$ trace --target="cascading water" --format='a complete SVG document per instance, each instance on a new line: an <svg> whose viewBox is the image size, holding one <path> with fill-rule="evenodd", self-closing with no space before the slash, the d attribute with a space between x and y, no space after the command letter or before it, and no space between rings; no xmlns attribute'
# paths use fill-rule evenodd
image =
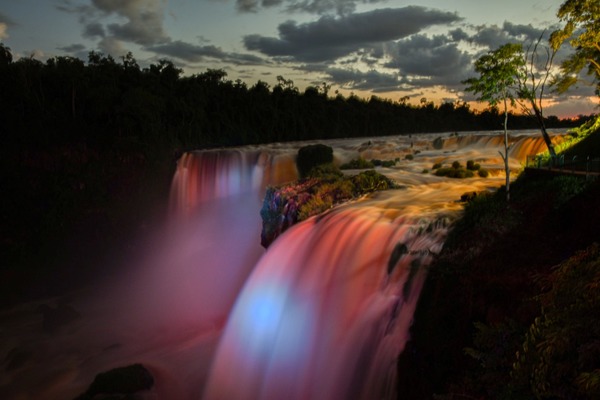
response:
<svg viewBox="0 0 600 400"><path fill-rule="evenodd" d="M456 200L463 192L495 189L504 183L503 166L498 151L503 145L497 133L461 139L449 134L324 141L334 148L336 163L359 157L402 160L394 167L379 170L402 185L403 189L377 193L296 225L276 240L266 252L260 246L260 205L265 186L295 179L294 154L305 142L186 153L179 161L172 188L169 229L141 250L139 259L115 276L59 298L23 304L1 312L0 349L0 399L70 399L83 392L99 371L141 362L155 377L155 386L146 398L179 400L280 399L395 399L396 359L404 347L415 306L432 257L441 249L448 225L462 207ZM422 172L433 164L473 159L492 172L489 178L454 180ZM67 303L80 317L50 333L44 330L40 306L61 307ZM539 144L538 136L525 133L512 137L511 168L517 170L523 158ZM431 142L444 135L443 149L435 149Z"/></svg>
<svg viewBox="0 0 600 400"><path fill-rule="evenodd" d="M424 271L432 256L441 249L445 230L443 225L424 234L414 220L386 215L385 210L367 206L341 208L320 218L313 218L293 228L277 240L259 262L238 298L221 342L204 399L359 399L392 398L397 357L404 348L413 313L425 275Z"/></svg>

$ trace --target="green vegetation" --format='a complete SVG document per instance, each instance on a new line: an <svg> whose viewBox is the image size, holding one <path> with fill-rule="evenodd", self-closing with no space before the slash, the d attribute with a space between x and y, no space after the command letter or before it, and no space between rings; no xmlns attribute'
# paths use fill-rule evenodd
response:
<svg viewBox="0 0 600 400"><path fill-rule="evenodd" d="M489 172L481 167L480 164L475 163L473 160L468 160L466 164L466 168L458 161L454 161L450 167L443 167L441 163L436 163L432 166L432 170L434 170L436 176L443 176L453 178L457 178L461 179L474 177L476 172L480 178L481 177L485 178L489 176Z"/></svg>
<svg viewBox="0 0 600 400"><path fill-rule="evenodd" d="M600 155L600 137L597 133L600 129L600 116L596 116L595 118L591 119L579 127L573 128L569 131L569 137L555 147L557 154L561 155L565 157L565 162L572 161L573 156L578 156L582 160L589 156L596 156ZM551 158L549 152L546 151L537 155L543 165L547 165ZM585 140L585 146L580 146L579 143ZM595 136L591 134L596 133Z"/></svg>
<svg viewBox="0 0 600 400"><path fill-rule="evenodd" d="M561 64L561 75L555 85L560 92L564 92L577 83L581 72L585 70L595 83L598 94L600 87L600 56L598 49L600 30L598 22L600 18L600 8L596 0L566 0L560 7L557 14L564 26L552 34L551 41L553 48L558 48L567 41L574 50Z"/></svg>
<svg viewBox="0 0 600 400"><path fill-rule="evenodd" d="M503 107L504 121L503 125L504 131L504 152L500 153L503 160L506 178L506 201L510 200L510 172L508 154L509 147L508 138L508 127L509 105L514 106L519 92L516 86L522 79L522 72L525 62L522 53L522 45L512 43L501 46L497 49L489 52L475 61L475 71L479 74L479 78L471 78L463 82L467 86L465 90L480 95L478 101L486 101L492 108L501 103Z"/></svg>
<svg viewBox="0 0 600 400"><path fill-rule="evenodd" d="M341 165L339 169L371 169L375 167L375 164L371 161L365 160L365 159L361 157L357 159L353 159L348 162Z"/></svg>
<svg viewBox="0 0 600 400"><path fill-rule="evenodd" d="M300 178L306 178L310 174L312 169L324 164L329 164L333 162L333 150L331 147L321 144L314 144L301 147L298 151L296 161L296 163Z"/></svg>
<svg viewBox="0 0 600 400"><path fill-rule="evenodd" d="M477 170L477 175L478 173L479 177L486 178L489 176L489 171L485 169L481 168Z"/></svg>
<svg viewBox="0 0 600 400"><path fill-rule="evenodd" d="M353 159L346 163L340 165L340 169L344 170L347 169L371 169L375 167L379 166L387 168L390 168L396 165L399 160L398 158L391 160L382 160L376 159L366 160L361 157L357 159Z"/></svg>
<svg viewBox="0 0 600 400"><path fill-rule="evenodd" d="M469 170L475 171L480 170L481 167L480 164L476 163L472 160L468 160L466 164L466 168Z"/></svg>

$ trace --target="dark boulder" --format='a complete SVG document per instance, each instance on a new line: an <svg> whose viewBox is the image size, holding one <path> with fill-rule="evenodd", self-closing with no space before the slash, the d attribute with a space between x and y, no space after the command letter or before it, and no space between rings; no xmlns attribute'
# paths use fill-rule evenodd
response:
<svg viewBox="0 0 600 400"><path fill-rule="evenodd" d="M137 392L150 389L154 384L154 379L148 370L140 364L134 364L129 366L117 368L98 374L86 392L76 398L76 400L89 400L97 398L126 399Z"/></svg>

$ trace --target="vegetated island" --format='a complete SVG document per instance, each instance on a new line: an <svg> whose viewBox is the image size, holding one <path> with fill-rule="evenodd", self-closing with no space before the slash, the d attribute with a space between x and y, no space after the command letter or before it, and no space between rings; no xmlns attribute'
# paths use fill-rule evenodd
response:
<svg viewBox="0 0 600 400"><path fill-rule="evenodd" d="M263 223L261 235L261 244L266 248L281 234L295 224L308 218L322 213L336 205L374 191L399 188L395 182L372 169L366 170L352 176L344 175L337 166L333 165L333 148L322 144L315 144L302 147L298 151L296 162L300 180L275 187L271 186L267 188L260 213Z"/></svg>

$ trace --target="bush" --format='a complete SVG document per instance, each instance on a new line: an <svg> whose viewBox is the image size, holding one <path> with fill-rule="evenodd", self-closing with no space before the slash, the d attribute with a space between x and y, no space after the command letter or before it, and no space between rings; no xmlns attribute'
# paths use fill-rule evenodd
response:
<svg viewBox="0 0 600 400"><path fill-rule="evenodd" d="M441 168L437 169L435 173L436 176L443 176L451 178L458 178L460 179L465 178L469 178L474 176L474 172L461 167L457 168L453 167L449 167Z"/></svg>
<svg viewBox="0 0 600 400"><path fill-rule="evenodd" d="M454 161L452 164L452 168L457 169L461 168L461 165L459 161Z"/></svg>
<svg viewBox="0 0 600 400"><path fill-rule="evenodd" d="M422 173L425 174L429 173L429 170L428 169L424 169L423 168Z"/></svg>
<svg viewBox="0 0 600 400"><path fill-rule="evenodd" d="M352 182L355 187L355 193L358 195L370 192L377 190L384 190L396 187L394 183L390 179L379 173L373 170L361 172L361 173L352 177Z"/></svg>
<svg viewBox="0 0 600 400"><path fill-rule="evenodd" d="M440 163L435 163L432 167L433 171L434 170L438 169L442 167L442 164Z"/></svg>
<svg viewBox="0 0 600 400"><path fill-rule="evenodd" d="M413 154L407 154L405 157L406 160L413 160L414 158Z"/></svg>
<svg viewBox="0 0 600 400"><path fill-rule="evenodd" d="M478 172L479 177L486 178L490 175L489 174L488 170L484 169L478 169L477 174Z"/></svg>
<svg viewBox="0 0 600 400"><path fill-rule="evenodd" d="M301 206L298 213L298 221L302 221L307 219L312 216L319 214L325 211L333 206L333 199L329 196L321 196L315 195L308 199L308 201Z"/></svg>
<svg viewBox="0 0 600 400"><path fill-rule="evenodd" d="M373 166L378 166L387 167L387 168L395 166L398 161L398 159L394 160L386 160L372 159L370 162L374 165L366 168L373 168ZM366 161L366 163L369 163L369 161Z"/></svg>
<svg viewBox="0 0 600 400"><path fill-rule="evenodd" d="M361 157L357 159L353 159L347 163L341 165L339 169L370 169L375 167L375 166L374 162L368 161Z"/></svg>
<svg viewBox="0 0 600 400"><path fill-rule="evenodd" d="M333 163L333 150L331 147L321 144L314 144L301 147L298 151L296 161L297 166L300 178L306 178L314 167L324 164Z"/></svg>
<svg viewBox="0 0 600 400"><path fill-rule="evenodd" d="M480 164L476 163L472 160L468 160L466 166L467 169L470 170L476 171L480 169L481 168Z"/></svg>
<svg viewBox="0 0 600 400"><path fill-rule="evenodd" d="M340 170L335 164L331 163L324 164L318 165L312 168L309 172L307 177L312 178L317 178L321 179L325 181L334 181L341 178L343 174Z"/></svg>

